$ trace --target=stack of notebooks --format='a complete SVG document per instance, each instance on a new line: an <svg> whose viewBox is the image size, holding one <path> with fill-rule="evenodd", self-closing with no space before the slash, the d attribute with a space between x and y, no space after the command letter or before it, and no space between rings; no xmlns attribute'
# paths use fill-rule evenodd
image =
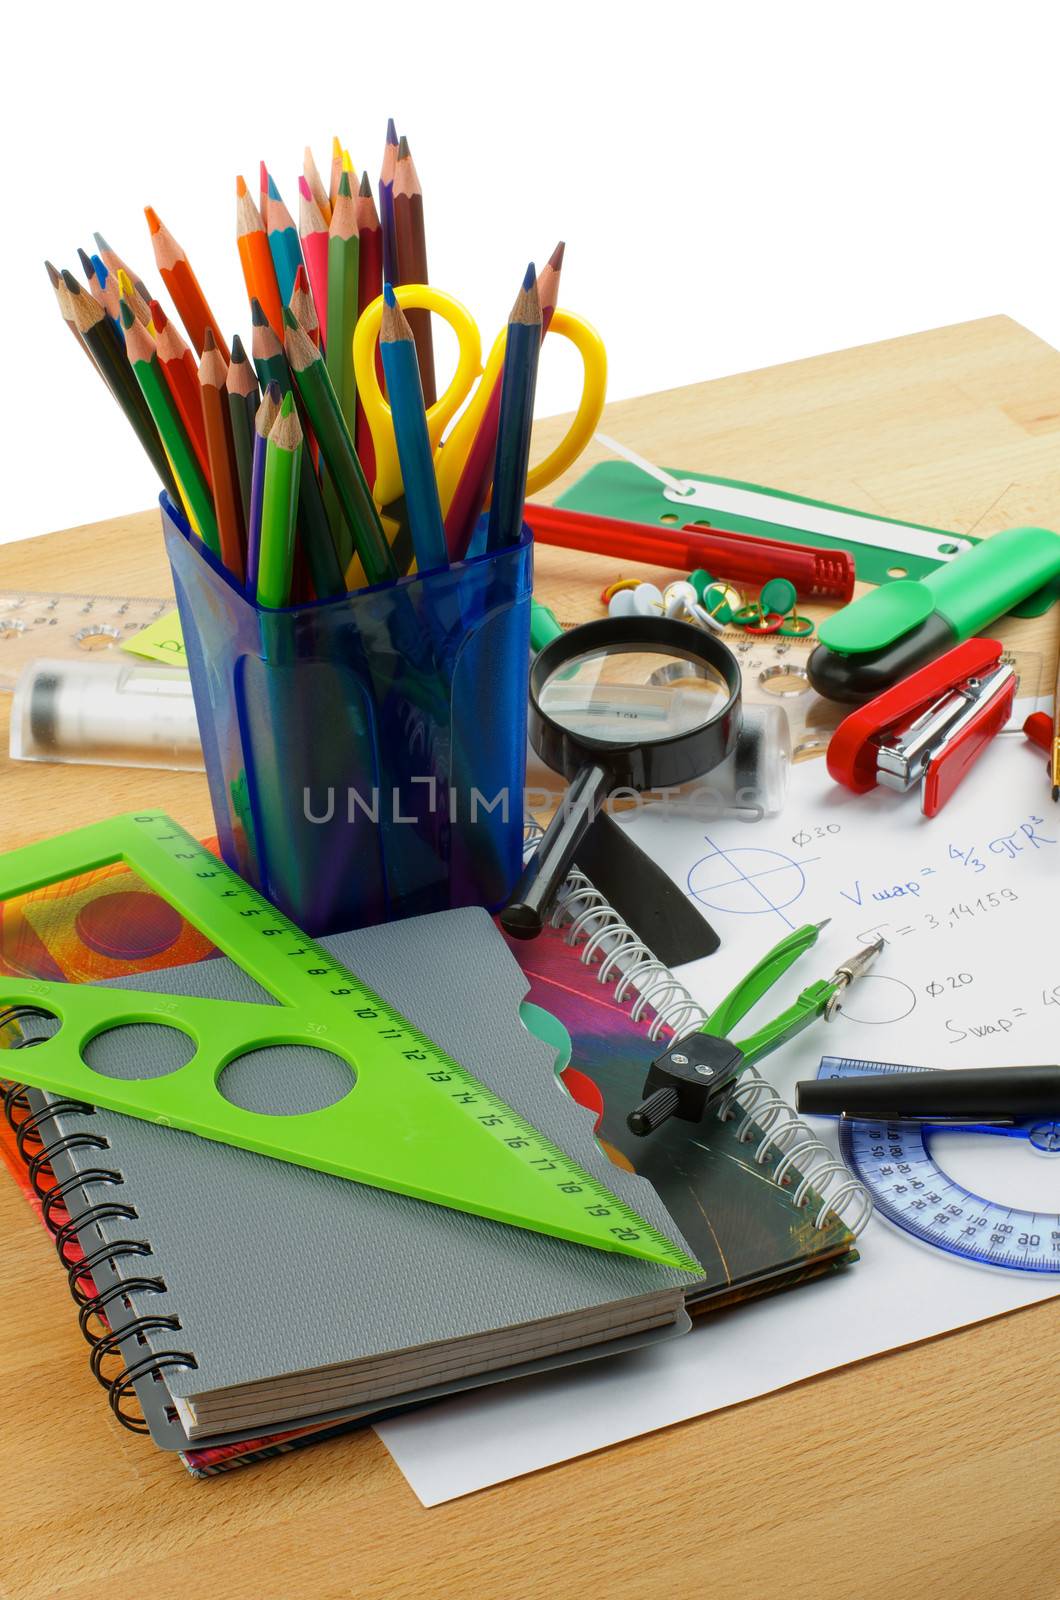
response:
<svg viewBox="0 0 1060 1600"><path fill-rule="evenodd" d="M765 1181L780 1152L761 1158L762 1131L743 1114L694 1128L672 1123L649 1140L632 1139L624 1124L670 1017L680 1030L694 1023L694 1008L675 978L641 959L663 1012L647 1007L623 953L630 937L604 905L579 921L579 938L596 931L593 963L557 930L511 953L484 911L458 911L323 940L332 953L642 1216L702 1264L702 1276L588 1248L385 1192L30 1091L7 1096L13 1125L33 1114L39 1139L22 1135L23 1160L50 1150L34 1169L39 1188L63 1184L62 1205L51 1207L76 1295L100 1308L82 1322L96 1343L93 1366L117 1414L204 1476L267 1457L459 1389L623 1352L688 1330L688 1315L818 1275L856 1259L850 1229L821 1202L830 1174L797 1210L791 1200L804 1175L787 1162L781 1183ZM189 948L168 907L141 902L129 945L100 958L100 942L79 948L69 909L93 903L93 928L106 919L106 901L147 892L110 870L67 894L6 907L0 929L0 970L100 981L109 960L120 986L253 1002L269 998L227 958L165 968L167 950ZM330 1057L292 1047L261 1052L226 1070L226 1092L249 1109L297 1114L334 1099ZM91 1066L114 1076L141 1077L173 1070L156 1030L127 1028L98 1040ZM572 1041L571 1089L591 1078L604 1107L600 1123L558 1082L555 1050L534 1036L528 997L565 1024Z"/></svg>

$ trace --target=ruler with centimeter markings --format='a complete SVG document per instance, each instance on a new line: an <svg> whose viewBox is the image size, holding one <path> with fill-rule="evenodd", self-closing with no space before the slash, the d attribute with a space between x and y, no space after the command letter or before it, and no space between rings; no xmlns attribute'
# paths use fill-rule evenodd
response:
<svg viewBox="0 0 1060 1600"><path fill-rule="evenodd" d="M281 1003L279 1007L18 979L0 979L0 1014L26 1007L58 1018L59 1030L19 1058L19 1075L39 1089L454 1209L695 1274L700 1267L344 968L165 814L128 814L14 851L0 859L0 901L114 863L124 863ZM226 1100L218 1084L226 1064L245 1054L282 1043L328 1050L353 1069L352 1089L336 1103L308 1114L271 1116L244 1110ZM195 1051L188 1063L168 1076L132 1081L98 1075L83 1060L84 1045L108 1029L134 1023L164 1025L185 1033Z"/></svg>
<svg viewBox="0 0 1060 1600"><path fill-rule="evenodd" d="M20 591L0 591L0 689L12 688L23 667L33 659L81 659L116 650L175 607L172 598L132 598Z"/></svg>
<svg viewBox="0 0 1060 1600"><path fill-rule="evenodd" d="M926 1244L967 1260L1009 1270L1060 1274L1060 1213L1051 1210L1033 1211L1009 1206L972 1191L949 1176L934 1152L945 1139L945 1130L910 1121L864 1121L844 1118L839 1121L840 1146L846 1163L871 1193L877 1211L894 1225ZM1060 1123L1051 1120L1005 1127L962 1128L988 1136L1016 1137L1027 1141L1029 1156L1055 1160L1060 1179ZM826 1055L821 1061L817 1076L830 1078L915 1072L926 1069Z"/></svg>

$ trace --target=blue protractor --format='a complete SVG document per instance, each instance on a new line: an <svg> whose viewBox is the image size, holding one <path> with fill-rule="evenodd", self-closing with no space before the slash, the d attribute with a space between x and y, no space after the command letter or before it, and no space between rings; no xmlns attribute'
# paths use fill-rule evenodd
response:
<svg viewBox="0 0 1060 1600"><path fill-rule="evenodd" d="M848 1166L870 1192L881 1216L922 1242L956 1256L1000 1269L1060 1275L1060 1211L1033 1211L1009 1206L974 1192L949 1176L936 1157L936 1146L944 1142L946 1128L913 1122L842 1119L839 1124L840 1149ZM960 1128L961 1132L1026 1140L1029 1155L1055 1160L1060 1191L1060 1121L1041 1120L1007 1127L985 1125ZM840 1078L877 1074L905 1074L929 1069L825 1055L821 1061L817 1077Z"/></svg>

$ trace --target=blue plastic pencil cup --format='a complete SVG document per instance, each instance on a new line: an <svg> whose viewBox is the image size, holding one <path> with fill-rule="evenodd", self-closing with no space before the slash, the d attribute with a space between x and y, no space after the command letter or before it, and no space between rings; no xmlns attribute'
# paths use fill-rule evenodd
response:
<svg viewBox="0 0 1060 1600"><path fill-rule="evenodd" d="M532 545L528 528L517 546L355 594L275 611L259 610L192 532L164 494L161 514L188 660L216 827L225 861L309 934L318 935L473 903L495 909L504 903L521 870Z"/></svg>

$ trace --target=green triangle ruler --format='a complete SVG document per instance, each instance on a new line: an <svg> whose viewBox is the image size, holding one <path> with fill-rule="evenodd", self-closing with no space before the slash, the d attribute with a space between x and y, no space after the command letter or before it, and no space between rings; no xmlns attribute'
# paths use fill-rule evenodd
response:
<svg viewBox="0 0 1060 1600"><path fill-rule="evenodd" d="M37 1088L248 1150L519 1227L698 1274L698 1265L333 959L169 817L158 812L125 815L22 848L0 858L0 901L119 862L131 869L280 1003L262 1005L0 977L0 1014L23 1007L55 1015L59 1030L19 1056L19 1076ZM352 1089L336 1103L308 1114L272 1116L239 1108L225 1099L218 1082L227 1064L252 1051L283 1043L328 1050L352 1068ZM164 1077L120 1081L92 1070L83 1057L90 1041L113 1028L138 1023L168 1026L186 1035L194 1052L186 1065Z"/></svg>

